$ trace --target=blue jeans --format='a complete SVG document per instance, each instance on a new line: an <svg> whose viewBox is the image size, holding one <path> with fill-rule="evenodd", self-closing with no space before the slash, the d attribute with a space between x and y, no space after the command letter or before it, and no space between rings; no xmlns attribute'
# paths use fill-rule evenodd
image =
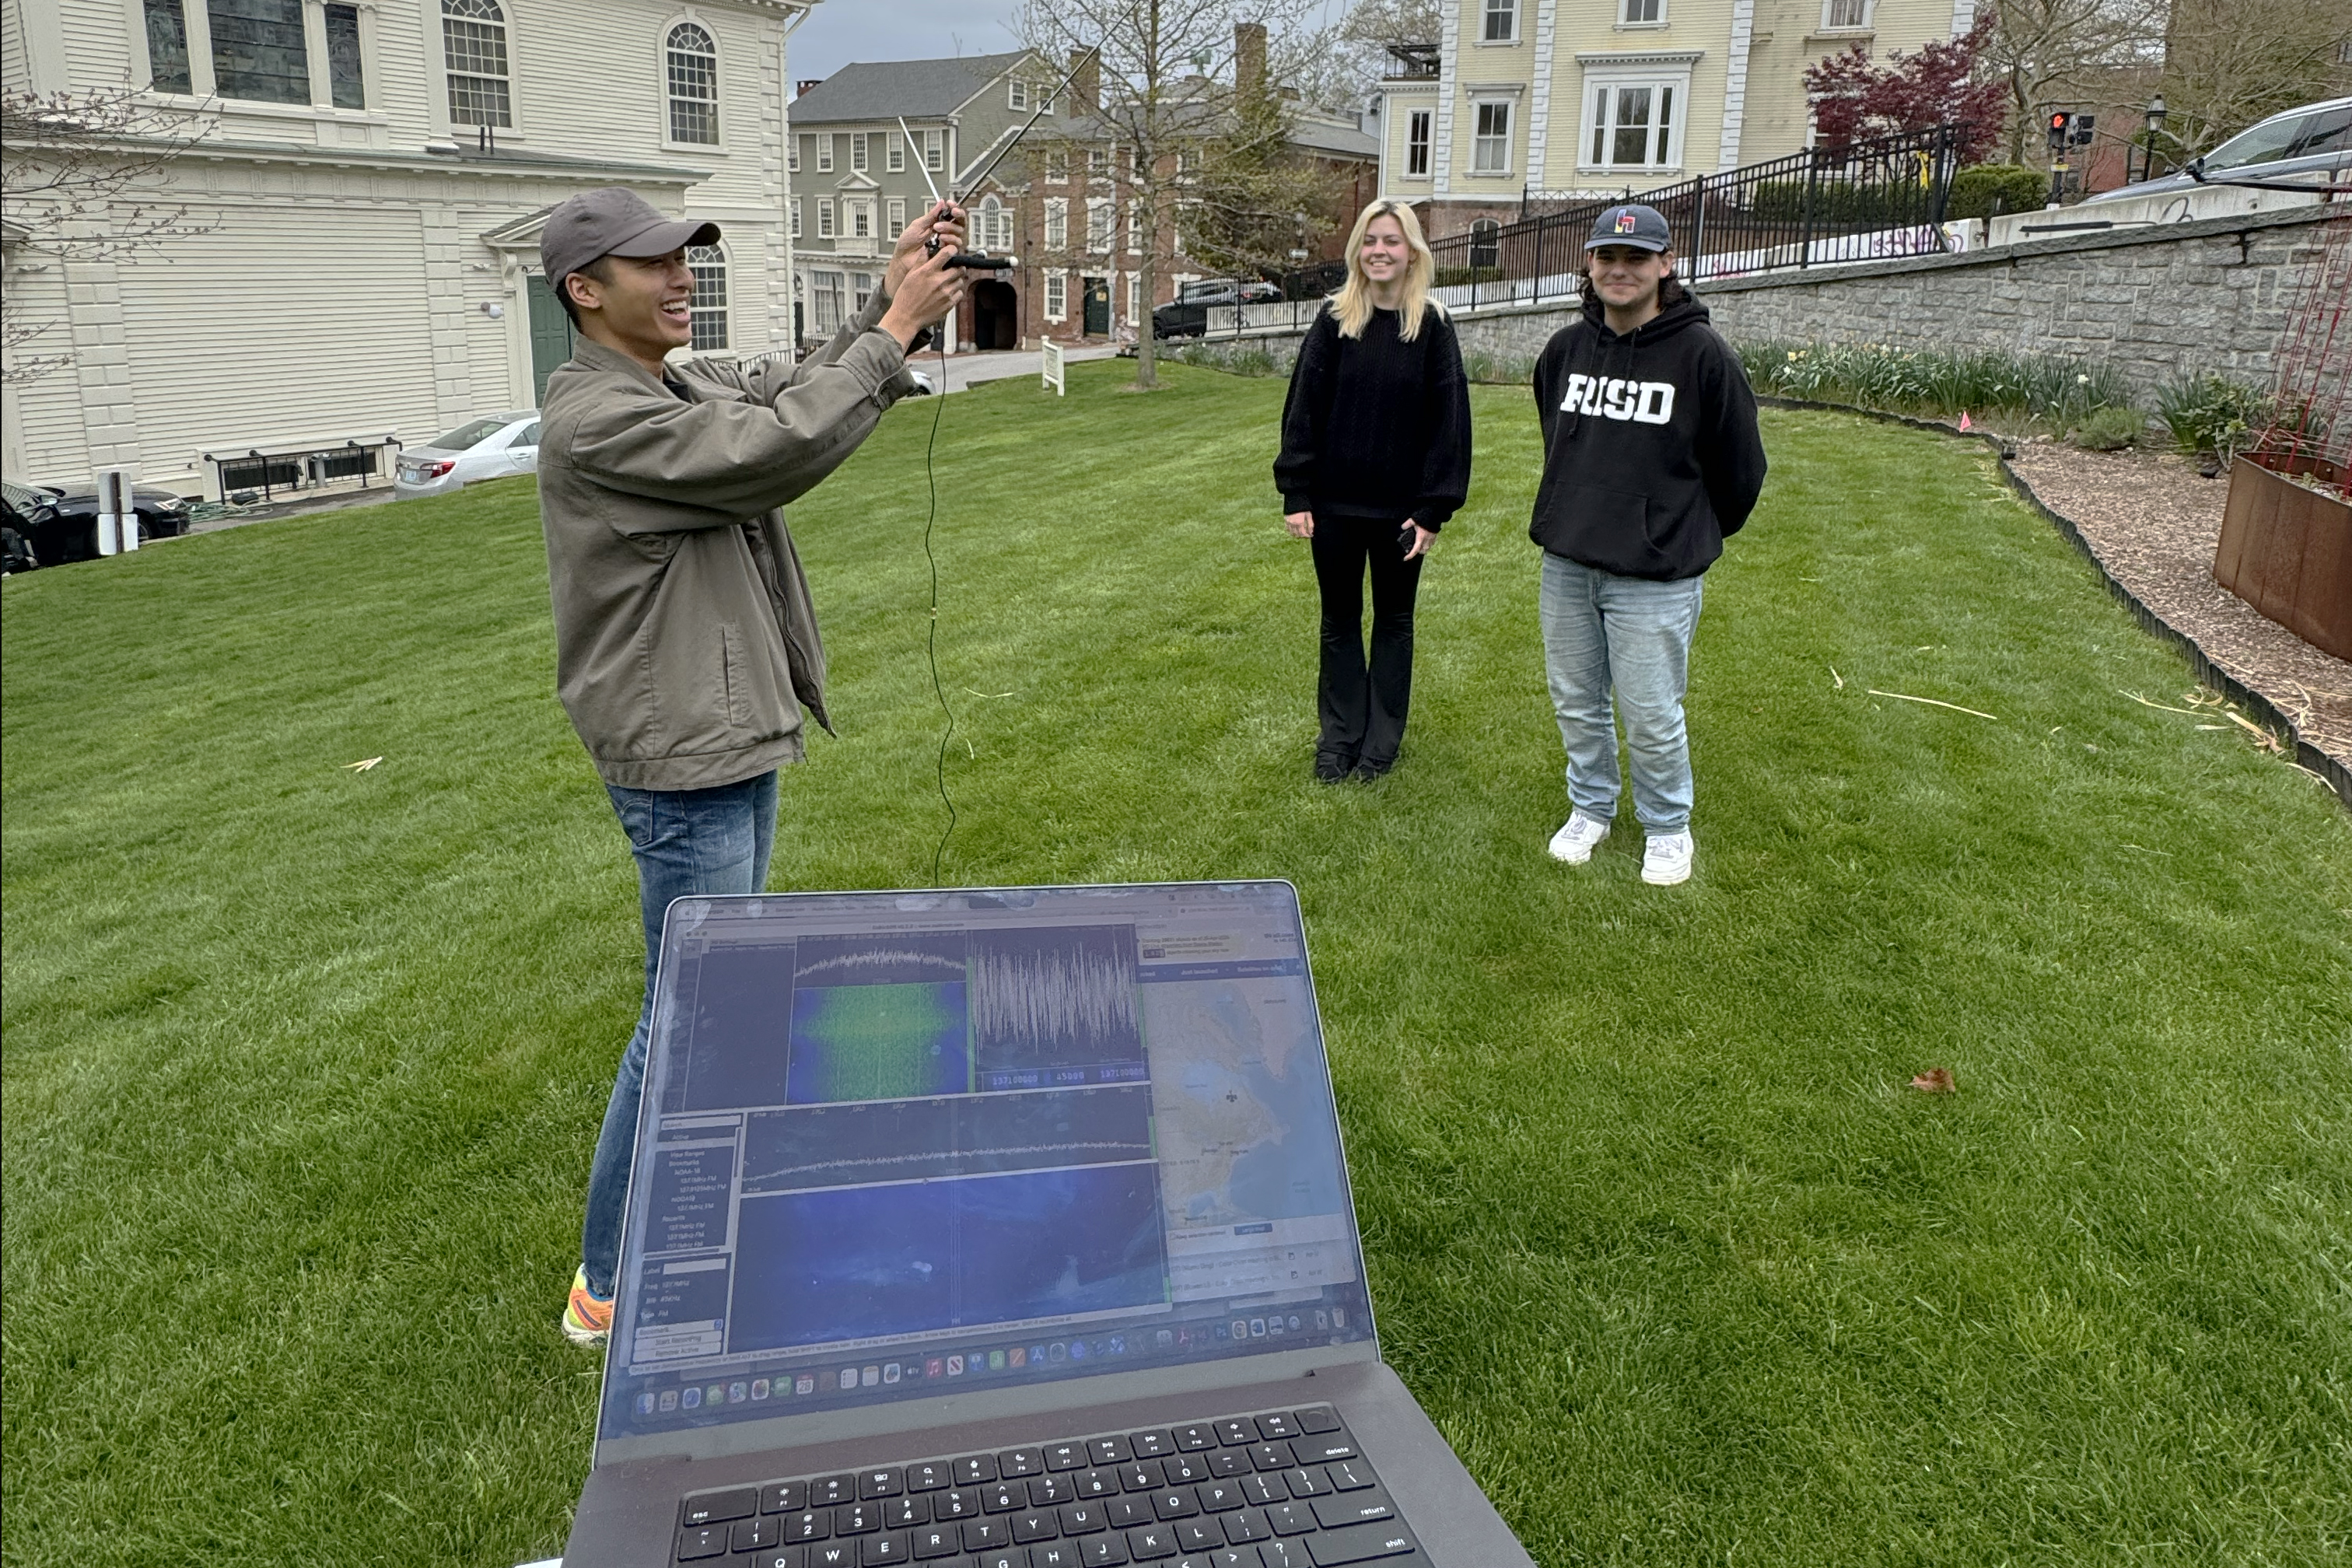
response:
<svg viewBox="0 0 2352 1568"><path fill-rule="evenodd" d="M590 1289L603 1298L614 1294L624 1211L635 1151L653 1005L653 991L666 910L673 900L692 895L748 894L765 890L776 820L777 774L772 771L740 783L696 791L661 791L608 786L608 793L631 845L639 873L641 914L646 949L646 994L639 1019L625 1052L605 1112L592 1164L583 1235L583 1263Z"/></svg>
<svg viewBox="0 0 2352 1568"><path fill-rule="evenodd" d="M1637 817L1647 833L1660 835L1686 831L1695 795L1683 706L1690 647L1702 606L1702 577L1661 583L1601 572L1547 552L1543 557L1539 607L1549 687L1566 751L1568 788L1574 808L1604 821L1613 817L1622 788L1611 697L1624 725Z"/></svg>

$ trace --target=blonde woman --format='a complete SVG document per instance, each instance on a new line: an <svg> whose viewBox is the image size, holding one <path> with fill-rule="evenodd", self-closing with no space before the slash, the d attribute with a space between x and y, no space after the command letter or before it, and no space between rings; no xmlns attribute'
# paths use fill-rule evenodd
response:
<svg viewBox="0 0 2352 1568"><path fill-rule="evenodd" d="M1465 373L1453 327L1430 293L1435 264L1410 207L1382 199L1364 208L1349 235L1347 282L1318 315L1304 341L1290 383L1275 474L1290 534L1310 542L1321 602L1319 732L1313 776L1323 782L1377 779L1394 766L1410 702L1415 594L1422 565L1437 532L1465 500L1471 465L1471 423ZM1363 585L1368 567L1373 594L1369 659L1363 638Z"/></svg>

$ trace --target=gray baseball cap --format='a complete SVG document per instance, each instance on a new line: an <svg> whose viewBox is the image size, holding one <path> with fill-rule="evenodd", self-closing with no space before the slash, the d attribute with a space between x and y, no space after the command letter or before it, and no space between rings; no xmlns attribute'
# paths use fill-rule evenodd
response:
<svg viewBox="0 0 2352 1568"><path fill-rule="evenodd" d="M1672 234L1666 220L1655 208L1637 203L1611 206L1599 216L1585 246L1587 251L1609 245L1623 245L1656 253L1671 250Z"/></svg>
<svg viewBox="0 0 2352 1568"><path fill-rule="evenodd" d="M718 225L703 220L667 218L635 192L623 187L605 187L575 195L553 208L542 228L541 263L546 278L560 288L562 279L609 254L635 258L665 256L684 247L717 243L721 234Z"/></svg>

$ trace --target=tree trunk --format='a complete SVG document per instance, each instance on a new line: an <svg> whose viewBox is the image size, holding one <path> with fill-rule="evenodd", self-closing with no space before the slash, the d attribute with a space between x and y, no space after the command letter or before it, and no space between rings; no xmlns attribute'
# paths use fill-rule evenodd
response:
<svg viewBox="0 0 2352 1568"><path fill-rule="evenodd" d="M1138 138L1135 155L1145 205L1144 219L1145 234L1139 289L1143 320L1139 325L1137 387L1142 390L1156 390L1156 343L1151 323L1155 300L1160 210L1157 162L1161 150L1160 90L1161 28L1160 0L1148 0L1144 8L1142 48L1140 52L1143 95L1141 122L1147 133Z"/></svg>
<svg viewBox="0 0 2352 1568"><path fill-rule="evenodd" d="M1144 237L1139 279L1138 364L1137 387L1147 390L1157 389L1154 321L1160 218L1156 175L1142 149L1137 149L1137 165L1143 177L1139 186L1144 206L1142 226Z"/></svg>

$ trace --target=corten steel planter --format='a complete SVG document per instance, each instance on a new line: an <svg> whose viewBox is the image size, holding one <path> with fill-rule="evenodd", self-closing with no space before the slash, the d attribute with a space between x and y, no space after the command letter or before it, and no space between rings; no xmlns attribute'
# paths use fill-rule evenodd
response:
<svg viewBox="0 0 2352 1568"><path fill-rule="evenodd" d="M2288 467L2339 487L2347 481L2343 468L2326 459L2255 452L2238 456L2232 466L2222 527L2212 569L2214 579L2263 614L2331 656L2352 662L2352 504L2297 484L2273 469Z"/></svg>

